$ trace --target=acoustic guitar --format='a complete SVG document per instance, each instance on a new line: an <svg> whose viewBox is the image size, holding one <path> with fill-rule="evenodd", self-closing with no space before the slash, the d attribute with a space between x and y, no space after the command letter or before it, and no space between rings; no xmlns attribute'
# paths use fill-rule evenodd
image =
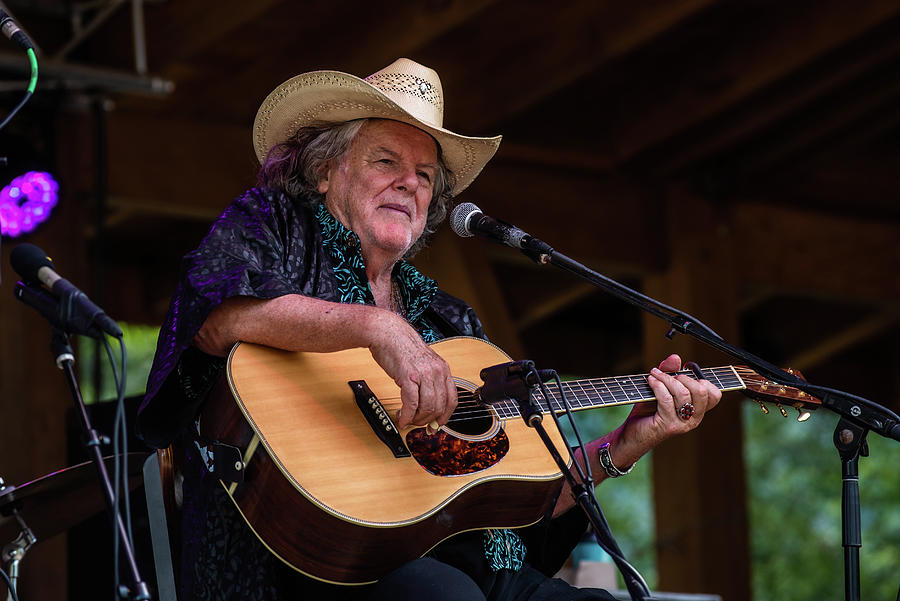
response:
<svg viewBox="0 0 900 601"><path fill-rule="evenodd" d="M457 533L474 529L523 527L541 520L562 483L562 474L535 432L519 416L519 404L513 400L486 406L476 396L481 368L511 361L501 349L480 339L459 337L439 341L431 347L448 362L458 388L459 404L447 425L433 435L420 426L397 430L393 422L400 405L399 388L375 362L366 348L329 353L290 352L242 342L231 350L224 377L207 403L200 420L201 435L238 448L241 459L233 462L243 478L221 482L251 529L274 554L295 569L317 579L340 584L371 583L397 567L424 554L441 541ZM644 374L564 382L564 392L574 410L656 401ZM748 368L729 366L702 369L703 376L723 391L740 390L804 410L815 407L818 400L798 390L769 383ZM549 400L538 391L536 397L544 413L561 410L561 399L554 383ZM558 447L568 453L555 427L546 428Z"/></svg>

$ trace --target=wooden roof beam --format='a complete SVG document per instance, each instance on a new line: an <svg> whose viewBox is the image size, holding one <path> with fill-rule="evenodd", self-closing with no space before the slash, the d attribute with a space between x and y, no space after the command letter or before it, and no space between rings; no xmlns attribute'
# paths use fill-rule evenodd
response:
<svg viewBox="0 0 900 601"><path fill-rule="evenodd" d="M809 3L788 3L779 5L779 10L772 12L765 44L760 44L757 28L737 29L727 43L701 56L693 56L692 73L676 81L665 81L667 88L649 92L633 99L644 106L629 112L637 118L629 122L622 122L615 135L617 154L629 158L739 103L760 90L794 74L827 53L855 39L900 13L900 5L886 1L848 3L843 0L820 0L815 3L815 10L810 10ZM710 90L709 81L727 82Z"/></svg>
<svg viewBox="0 0 900 601"><path fill-rule="evenodd" d="M566 308L578 302L596 292L597 288L591 284L584 283L574 285L540 302L529 304L529 310L516 321L515 326L520 332L537 323L562 311Z"/></svg>
<svg viewBox="0 0 900 601"><path fill-rule="evenodd" d="M884 333L885 330L900 322L900 306L886 308L816 344L812 347L798 354L783 363L801 371L810 370L823 364L843 351L863 343L867 340Z"/></svg>
<svg viewBox="0 0 900 601"><path fill-rule="evenodd" d="M746 175L767 172L781 164L788 163L795 169L797 156L805 163L837 150L844 157L847 148L835 140L847 137L859 139L867 134L870 138L877 132L884 133L890 122L881 117L886 113L892 114L894 123L900 120L900 114L896 109L900 95L900 82L891 81L860 95L857 90L849 90L838 99L822 108L811 111L803 117L795 120L767 136L767 141L760 150L740 160L740 171Z"/></svg>
<svg viewBox="0 0 900 601"><path fill-rule="evenodd" d="M900 297L900 280L895 275L900 272L900 253L896 253L896 242L900 237L900 223L868 221L766 204L758 201L748 201L734 206L732 235L736 249L741 280L776 289L799 290L846 296L849 290L859 299L895 301Z"/></svg>
<svg viewBox="0 0 900 601"><path fill-rule="evenodd" d="M274 2L271 10L243 24L243 36L265 39L266 52L261 54L249 49L239 69L232 70L223 78L221 65L202 72L193 71L184 86L178 100L194 114L207 117L212 110L235 119L245 119L255 113L256 108L268 92L284 80L303 72L321 69L335 69L360 76L374 72L399 57L407 56L438 68L417 56L419 49L456 27L474 18L498 0L462 0L446 3L419 2L404 6L402 17L378 4L362 5L355 3L320 3L311 9L308 3L284 2ZM202 100L217 94L224 100L218 107L202 105ZM173 57L172 68L196 70L193 60L182 63ZM326 36L323 32L324 23L341 24L330 28ZM294 56L296 60L285 60L283 56ZM240 91L239 97L235 97L235 89ZM328 43L320 43L324 36Z"/></svg>
<svg viewBox="0 0 900 601"><path fill-rule="evenodd" d="M692 129L690 135L676 137L670 144L664 144L654 153L661 157L654 171L661 174L670 174L695 164L718 153L724 152L768 127L776 126L779 121L814 106L821 99L859 85L858 81L868 73L895 59L900 53L900 38L889 35L887 40L866 41L866 45L875 47L834 58L818 61L825 64L815 66L787 79L782 85L776 85L758 94L751 94L739 107L711 119L701 132ZM828 108L832 113L844 112L846 97L831 101ZM823 129L820 120L810 125L818 130ZM779 137L793 137L785 135L784 128L779 128ZM671 145L677 145L677 152L672 152ZM833 128L827 128L822 133L830 132ZM879 86L867 89L879 90Z"/></svg>
<svg viewBox="0 0 900 601"><path fill-rule="evenodd" d="M507 120L533 107L546 98L606 63L631 52L705 10L714 4L714 0L665 0L637 3L605 2L578 2L558 3L550 7L545 3L508 0L483 13L482 19L452 33L469 40L467 44L423 49L424 53L438 66L447 96L448 116L452 128L459 122L465 132L489 132ZM553 43L550 34L563 33L566 43ZM498 30L504 30L502 38L495 35ZM473 89L473 82L478 82L478 89Z"/></svg>
<svg viewBox="0 0 900 601"><path fill-rule="evenodd" d="M115 158L109 162L108 191L111 207L146 211L152 213L196 217L215 216L235 197L254 183L256 163L250 147L250 135L246 128L241 127L166 119L141 113L114 111L108 115L107 133L108 155Z"/></svg>

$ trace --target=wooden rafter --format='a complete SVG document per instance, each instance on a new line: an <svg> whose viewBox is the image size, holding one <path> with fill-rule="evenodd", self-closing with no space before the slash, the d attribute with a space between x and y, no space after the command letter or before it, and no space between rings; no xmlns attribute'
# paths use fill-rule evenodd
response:
<svg viewBox="0 0 900 601"><path fill-rule="evenodd" d="M779 10L766 12L751 5L743 5L749 17L760 21L752 28L733 30L728 40L720 40L720 45L709 47L707 53L691 56L691 72L683 74L689 79L676 81L661 77L659 85L643 89L643 97L631 99L641 108L631 113L635 118L624 120L617 126L615 146L620 156L630 157L724 111L763 89L790 76L824 55L855 39L900 13L900 6L892 2L847 3L841 0L825 0L815 3L815 11L804 3L779 4ZM759 36L760 26L767 32L763 38ZM711 86L703 82L716 81L721 85Z"/></svg>
<svg viewBox="0 0 900 601"><path fill-rule="evenodd" d="M802 371L808 370L817 367L843 351L862 343L900 322L900 307L889 307L872 315L818 343L814 346L788 359L785 364Z"/></svg>

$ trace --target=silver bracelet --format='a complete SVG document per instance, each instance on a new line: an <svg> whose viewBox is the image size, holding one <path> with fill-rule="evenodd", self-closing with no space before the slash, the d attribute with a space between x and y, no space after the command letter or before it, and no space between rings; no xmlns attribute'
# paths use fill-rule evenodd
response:
<svg viewBox="0 0 900 601"><path fill-rule="evenodd" d="M606 442L598 447L598 455L600 463L609 478L616 478L625 475L631 472L635 464L633 464L623 471L616 467L613 462L610 453L610 443Z"/></svg>

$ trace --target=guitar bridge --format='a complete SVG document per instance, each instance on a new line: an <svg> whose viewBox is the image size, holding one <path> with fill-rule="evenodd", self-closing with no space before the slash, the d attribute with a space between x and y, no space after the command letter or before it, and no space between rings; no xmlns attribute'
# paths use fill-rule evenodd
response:
<svg viewBox="0 0 900 601"><path fill-rule="evenodd" d="M396 458L407 457L411 455L397 429L384 407L372 392L364 380L347 382L353 391L356 402L363 415L378 438L389 448Z"/></svg>

